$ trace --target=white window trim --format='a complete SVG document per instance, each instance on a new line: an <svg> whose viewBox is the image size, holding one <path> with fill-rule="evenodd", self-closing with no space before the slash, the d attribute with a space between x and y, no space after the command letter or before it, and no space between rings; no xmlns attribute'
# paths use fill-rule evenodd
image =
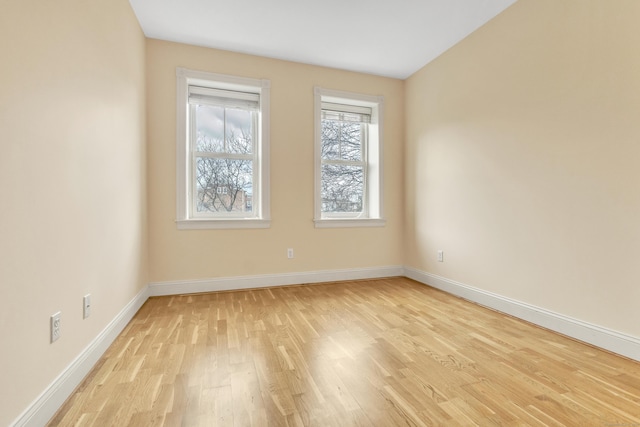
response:
<svg viewBox="0 0 640 427"><path fill-rule="evenodd" d="M176 71L177 88L176 125L176 221L178 229L268 228L270 227L270 159L269 154L270 116L269 112L270 98L270 81L263 79L253 79L199 71L178 67ZM260 93L260 112L261 116L259 132L260 136L258 151L258 163L253 166L259 168L260 183L259 200L255 201L256 217L246 218L233 218L229 217L213 218L209 217L205 218L190 216L189 211L190 197L188 173L190 160L188 134L188 86L193 84L230 90Z"/></svg>
<svg viewBox="0 0 640 427"><path fill-rule="evenodd" d="M383 216L383 123L384 101L383 97L326 89L319 87L314 87L314 167L315 174L314 209L314 222L316 228L378 227L385 227L386 221ZM366 196L366 207L363 207L366 217L362 214L352 217L336 215L330 218L322 216L321 185L321 146L322 142L321 113L323 102L369 107L372 109L370 128L376 131L369 131L369 136L367 149Z"/></svg>

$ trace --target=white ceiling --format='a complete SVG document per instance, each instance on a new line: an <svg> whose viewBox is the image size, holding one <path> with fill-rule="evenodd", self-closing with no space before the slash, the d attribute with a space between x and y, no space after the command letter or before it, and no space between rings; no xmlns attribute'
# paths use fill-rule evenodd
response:
<svg viewBox="0 0 640 427"><path fill-rule="evenodd" d="M297 0L129 0L144 32L147 37L342 69L404 79L460 41L517 0L327 0L321 1Z"/></svg>

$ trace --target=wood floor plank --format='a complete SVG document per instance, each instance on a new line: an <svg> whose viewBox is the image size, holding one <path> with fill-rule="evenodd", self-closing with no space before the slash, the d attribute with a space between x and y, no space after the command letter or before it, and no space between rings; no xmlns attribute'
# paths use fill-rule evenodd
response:
<svg viewBox="0 0 640 427"><path fill-rule="evenodd" d="M323 426L534 426L640 425L640 364L460 299L405 278L386 279L149 298L76 391L51 420L48 426Z"/></svg>

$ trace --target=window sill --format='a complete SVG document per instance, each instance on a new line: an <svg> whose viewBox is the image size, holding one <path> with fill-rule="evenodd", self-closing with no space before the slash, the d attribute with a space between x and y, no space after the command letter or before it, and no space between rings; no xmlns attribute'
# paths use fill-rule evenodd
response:
<svg viewBox="0 0 640 427"><path fill-rule="evenodd" d="M178 230L210 229L260 229L269 228L271 221L267 219L228 219L199 219L177 220L176 222Z"/></svg>
<svg viewBox="0 0 640 427"><path fill-rule="evenodd" d="M315 228L339 228L372 227L384 227L386 224L386 220L379 218L374 218L364 219L360 218L356 219L351 219L340 218L336 219L315 219Z"/></svg>

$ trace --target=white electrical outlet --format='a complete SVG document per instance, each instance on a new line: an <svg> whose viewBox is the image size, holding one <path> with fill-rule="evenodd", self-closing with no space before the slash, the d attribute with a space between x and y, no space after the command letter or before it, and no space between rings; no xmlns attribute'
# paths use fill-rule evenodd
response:
<svg viewBox="0 0 640 427"><path fill-rule="evenodd" d="M91 312L91 294L88 294L83 297L83 319L85 319L90 316Z"/></svg>
<svg viewBox="0 0 640 427"><path fill-rule="evenodd" d="M50 316L50 342L52 343L59 339L61 334L61 312L58 312Z"/></svg>
<svg viewBox="0 0 640 427"><path fill-rule="evenodd" d="M294 257L294 252L293 248L288 248L287 251L287 258L289 259L293 259Z"/></svg>
<svg viewBox="0 0 640 427"><path fill-rule="evenodd" d="M444 254L443 256L443 250L438 250L437 255L437 261L439 262L443 262L444 259L443 258Z"/></svg>

